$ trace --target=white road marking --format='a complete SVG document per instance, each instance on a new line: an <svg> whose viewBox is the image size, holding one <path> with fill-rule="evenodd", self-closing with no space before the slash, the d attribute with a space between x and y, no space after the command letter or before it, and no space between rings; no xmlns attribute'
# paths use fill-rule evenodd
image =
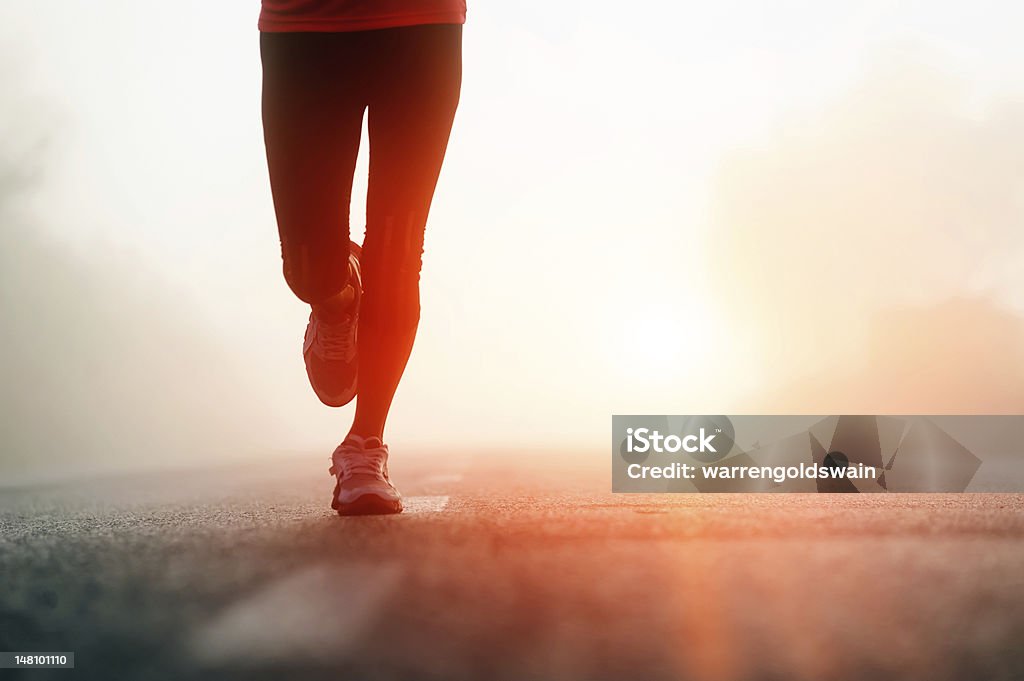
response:
<svg viewBox="0 0 1024 681"><path fill-rule="evenodd" d="M449 496L414 496L403 498L404 514L410 514L432 512L441 512L446 508L449 502Z"/></svg>
<svg viewBox="0 0 1024 681"><path fill-rule="evenodd" d="M190 647L197 660L208 665L232 664L251 665L298 660L336 660L351 652L375 623L377 614L399 582L403 569L396 563L356 563L345 565L318 565L299 571L274 582L252 595L230 606L193 634Z"/></svg>

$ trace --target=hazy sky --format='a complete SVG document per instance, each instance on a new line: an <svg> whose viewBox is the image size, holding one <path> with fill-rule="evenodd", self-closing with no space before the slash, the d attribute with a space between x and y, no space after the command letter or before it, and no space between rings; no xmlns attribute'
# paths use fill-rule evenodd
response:
<svg viewBox="0 0 1024 681"><path fill-rule="evenodd" d="M611 414L732 412L802 371L863 361L873 313L894 304L934 305L959 296L978 296L1013 311L1024 309L1021 232L1024 222L1021 133L1024 84L1024 5L1017 2L782 1L652 2L623 8L621 1L471 2L465 36L464 94L428 227L420 337L389 428L393 445L574 443L603 446ZM110 257L160 283L203 337L244 374L237 403L225 392L233 421L256 394L269 414L241 437L273 449L326 448L343 433L348 413L321 408L307 387L299 352L306 312L284 285L263 155L259 110L258 1L49 1L6 4L0 24L0 74L15 113L4 118L5 138L47 141L39 186L25 197L34 223L72 257L103 272ZM815 343L812 315L837 301L843 330ZM188 375L196 366L168 348L162 361ZM352 204L353 232L361 232L363 201Z"/></svg>

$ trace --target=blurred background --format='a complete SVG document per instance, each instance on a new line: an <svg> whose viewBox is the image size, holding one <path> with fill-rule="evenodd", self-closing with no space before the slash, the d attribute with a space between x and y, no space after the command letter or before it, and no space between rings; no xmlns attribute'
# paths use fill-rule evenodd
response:
<svg viewBox="0 0 1024 681"><path fill-rule="evenodd" d="M1024 4L1007 1L930 0L657 2L635 7L601 1L469 3L463 98L427 230L421 332L388 429L393 450L571 447L604 453L611 413L1019 413L1024 411L1024 67ZM346 430L350 411L321 407L307 385L299 350L307 312L284 284L263 154L256 1L157 3L98 0L7 4L0 22L0 480L273 456L327 455ZM364 224L365 143L351 213L357 240Z"/></svg>

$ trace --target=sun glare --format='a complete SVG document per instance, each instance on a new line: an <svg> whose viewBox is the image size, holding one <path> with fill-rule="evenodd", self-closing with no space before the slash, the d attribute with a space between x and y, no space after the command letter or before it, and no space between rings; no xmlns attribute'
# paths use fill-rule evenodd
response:
<svg viewBox="0 0 1024 681"><path fill-rule="evenodd" d="M632 376L647 375L655 379L680 377L694 374L708 359L712 344L711 340L714 330L711 317L697 306L676 306L666 304L635 306L631 307L628 322L622 325L615 336L614 352L616 367L619 371Z"/></svg>

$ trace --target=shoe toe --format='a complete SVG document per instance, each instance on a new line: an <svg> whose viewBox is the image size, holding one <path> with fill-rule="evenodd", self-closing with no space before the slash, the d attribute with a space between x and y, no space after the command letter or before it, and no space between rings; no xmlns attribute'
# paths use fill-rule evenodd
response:
<svg viewBox="0 0 1024 681"><path fill-rule="evenodd" d="M346 372L340 372L337 367L333 367L315 357L314 353L306 353L306 365L308 378L315 394L325 405L333 407L341 407L352 401L357 393L357 379L354 371Z"/></svg>
<svg viewBox="0 0 1024 681"><path fill-rule="evenodd" d="M337 495L337 501L341 504L352 504L357 502L362 498L368 496L375 496L386 502L401 502L401 496L394 487L383 485L363 485L361 486L352 487L344 486L339 488Z"/></svg>

